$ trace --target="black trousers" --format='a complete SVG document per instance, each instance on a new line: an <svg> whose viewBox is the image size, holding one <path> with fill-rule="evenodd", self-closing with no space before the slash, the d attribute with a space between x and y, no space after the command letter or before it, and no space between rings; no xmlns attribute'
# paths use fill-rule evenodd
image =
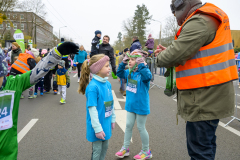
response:
<svg viewBox="0 0 240 160"><path fill-rule="evenodd" d="M44 77L44 91L45 89L48 93L50 90L51 86L52 72L53 71L49 71Z"/></svg>
<svg viewBox="0 0 240 160"><path fill-rule="evenodd" d="M79 79L80 77L80 75L82 63L78 63L77 65L78 77Z"/></svg>

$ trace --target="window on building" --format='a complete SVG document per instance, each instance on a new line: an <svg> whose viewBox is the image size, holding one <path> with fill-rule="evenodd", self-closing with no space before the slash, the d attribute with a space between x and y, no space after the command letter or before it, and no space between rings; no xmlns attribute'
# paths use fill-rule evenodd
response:
<svg viewBox="0 0 240 160"><path fill-rule="evenodd" d="M0 24L0 29L3 29L3 24Z"/></svg>
<svg viewBox="0 0 240 160"><path fill-rule="evenodd" d="M24 19L24 15L22 13L21 15L21 19Z"/></svg>
<svg viewBox="0 0 240 160"><path fill-rule="evenodd" d="M17 30L17 24L13 24L14 28L14 30Z"/></svg>
<svg viewBox="0 0 240 160"><path fill-rule="evenodd" d="M21 30L24 30L24 24L21 24Z"/></svg>
<svg viewBox="0 0 240 160"><path fill-rule="evenodd" d="M17 19L17 14L14 14L13 17L13 19Z"/></svg>
<svg viewBox="0 0 240 160"><path fill-rule="evenodd" d="M7 18L10 19L10 14L7 14Z"/></svg>
<svg viewBox="0 0 240 160"><path fill-rule="evenodd" d="M7 23L6 25L6 29L9 30L10 30L10 26L11 28L10 23Z"/></svg>

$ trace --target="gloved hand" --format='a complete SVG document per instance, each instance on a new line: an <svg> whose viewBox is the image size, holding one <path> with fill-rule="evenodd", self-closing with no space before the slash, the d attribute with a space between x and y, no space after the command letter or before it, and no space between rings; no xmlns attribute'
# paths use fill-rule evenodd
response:
<svg viewBox="0 0 240 160"><path fill-rule="evenodd" d="M54 86L57 86L57 82L55 80L53 83Z"/></svg>
<svg viewBox="0 0 240 160"><path fill-rule="evenodd" d="M71 87L70 86L70 83L67 83L67 88Z"/></svg>
<svg viewBox="0 0 240 160"><path fill-rule="evenodd" d="M143 57L138 57L137 59L136 57L136 62L138 65L142 63L145 63L145 61Z"/></svg>
<svg viewBox="0 0 240 160"><path fill-rule="evenodd" d="M129 59L128 55L126 54L125 53L125 57L124 57L122 62L126 64L128 63Z"/></svg>
<svg viewBox="0 0 240 160"><path fill-rule="evenodd" d="M112 131L115 127L115 123L111 123Z"/></svg>
<svg viewBox="0 0 240 160"><path fill-rule="evenodd" d="M106 136L104 132L102 131L100 132L95 134L98 139L106 140L105 139L104 137Z"/></svg>
<svg viewBox="0 0 240 160"><path fill-rule="evenodd" d="M61 54L62 55L68 55L72 53L73 54L78 54L79 50L79 48L75 43L71 42L64 42L64 43L57 47L57 49Z"/></svg>

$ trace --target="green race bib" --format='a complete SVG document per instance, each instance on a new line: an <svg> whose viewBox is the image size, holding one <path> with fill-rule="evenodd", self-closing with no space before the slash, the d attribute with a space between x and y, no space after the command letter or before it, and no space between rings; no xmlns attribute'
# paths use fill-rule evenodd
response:
<svg viewBox="0 0 240 160"><path fill-rule="evenodd" d="M128 79L128 82L126 90L131 91L129 92L137 93L137 81L132 79Z"/></svg>
<svg viewBox="0 0 240 160"><path fill-rule="evenodd" d="M107 101L109 102L104 102L105 108L105 118L110 117L112 115L113 105L113 101Z"/></svg>
<svg viewBox="0 0 240 160"><path fill-rule="evenodd" d="M14 95L15 91L11 91L7 90L5 91L1 91L0 94L0 132L1 130L5 130L11 128L12 128L13 124L12 114L14 102Z"/></svg>

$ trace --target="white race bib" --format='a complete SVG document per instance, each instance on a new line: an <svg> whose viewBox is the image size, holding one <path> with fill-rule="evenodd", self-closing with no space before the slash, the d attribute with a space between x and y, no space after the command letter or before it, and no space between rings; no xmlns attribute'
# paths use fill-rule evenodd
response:
<svg viewBox="0 0 240 160"><path fill-rule="evenodd" d="M0 94L0 132L1 130L5 130L11 128L12 128L13 124L12 114L14 102L14 95L15 91L11 91L7 90L5 91L1 91Z"/></svg>

